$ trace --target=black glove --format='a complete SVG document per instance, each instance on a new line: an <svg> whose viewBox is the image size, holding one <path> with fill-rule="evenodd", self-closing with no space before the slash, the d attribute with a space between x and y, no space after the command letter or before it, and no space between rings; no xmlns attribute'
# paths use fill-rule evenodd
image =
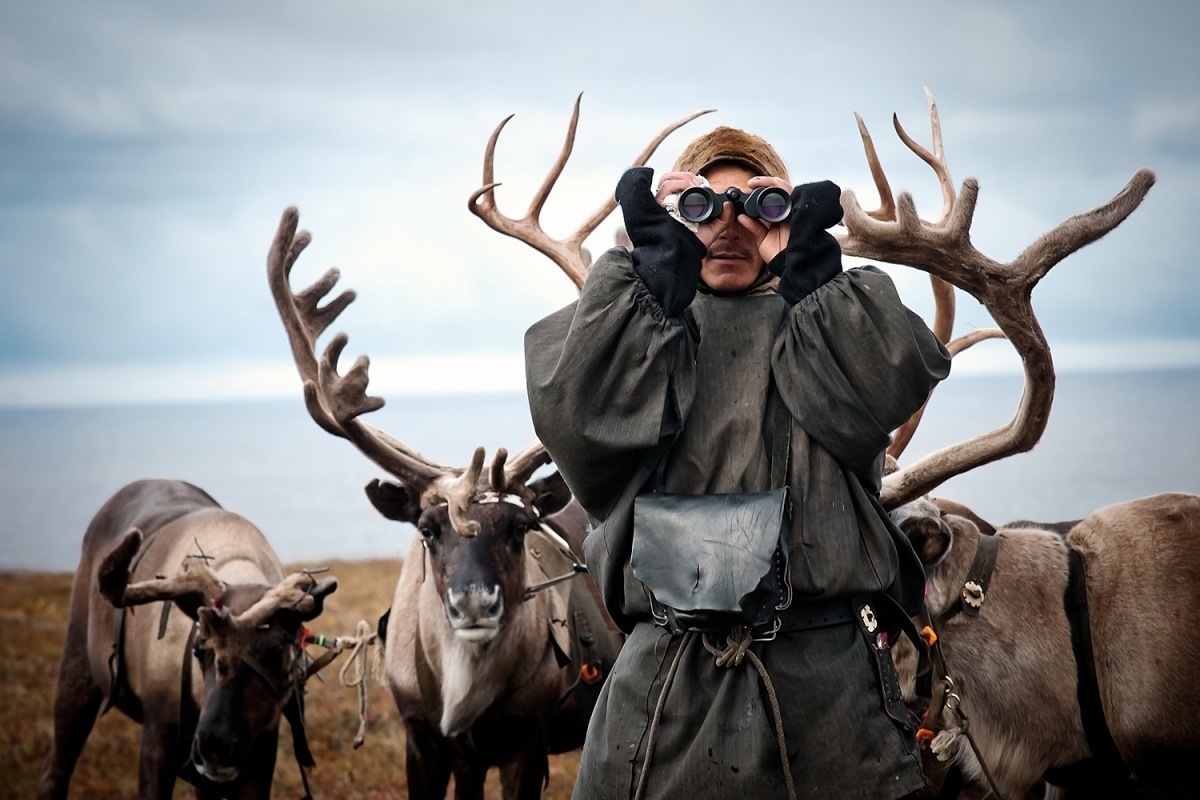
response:
<svg viewBox="0 0 1200 800"><path fill-rule="evenodd" d="M794 304L841 272L841 250L837 241L826 229L841 221L843 212L840 202L841 189L830 180L797 186L792 193L793 210L788 245L768 264L768 269L780 278L778 289L780 295L790 304Z"/></svg>
<svg viewBox="0 0 1200 800"><path fill-rule="evenodd" d="M634 167L625 171L617 184L615 196L621 207L627 233L634 247L632 254L633 268L668 316L679 316L694 298L699 280L701 263L708 250L694 234L674 218L657 201L651 186L653 170L647 167Z"/></svg>

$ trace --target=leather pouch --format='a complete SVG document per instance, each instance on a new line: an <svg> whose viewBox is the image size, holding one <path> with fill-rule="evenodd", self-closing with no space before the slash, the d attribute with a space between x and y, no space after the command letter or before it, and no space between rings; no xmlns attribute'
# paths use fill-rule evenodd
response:
<svg viewBox="0 0 1200 800"><path fill-rule="evenodd" d="M784 486L766 492L706 495L642 494L635 498L631 565L633 573L646 589L656 621L674 632L689 630L725 634L735 625L768 634L780 611L790 603L790 586L787 575L788 488Z"/></svg>

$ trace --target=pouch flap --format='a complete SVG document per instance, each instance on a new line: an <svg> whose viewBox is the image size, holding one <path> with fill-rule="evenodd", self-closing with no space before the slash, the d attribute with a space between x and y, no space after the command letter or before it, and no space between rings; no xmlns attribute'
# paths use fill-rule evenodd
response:
<svg viewBox="0 0 1200 800"><path fill-rule="evenodd" d="M635 500L631 566L635 577L649 588L658 602L682 611L740 612L741 601L757 589L765 576L775 568L774 559L785 517L787 489L783 487L768 492L704 495L640 494Z"/></svg>

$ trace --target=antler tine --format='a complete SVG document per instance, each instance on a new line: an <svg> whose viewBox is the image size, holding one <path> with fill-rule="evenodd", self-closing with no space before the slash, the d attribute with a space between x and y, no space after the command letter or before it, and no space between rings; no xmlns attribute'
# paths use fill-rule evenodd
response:
<svg viewBox="0 0 1200 800"><path fill-rule="evenodd" d="M717 111L711 108L694 112L666 126L642 151L629 166L633 167L643 166L667 137L676 130L699 117ZM570 241L581 244L617 207L615 196L611 195L582 225Z"/></svg>
<svg viewBox="0 0 1200 800"><path fill-rule="evenodd" d="M889 508L927 492L951 476L1033 447L1044 431L1053 399L1055 377L1050 350L1029 301L1035 283L1063 258L1111 231L1138 206L1155 180L1151 170L1139 170L1121 192L1105 205L1067 220L1039 238L1010 264L1001 264L977 251L970 242L970 229L978 194L978 183L972 178L964 182L959 195L951 200L949 174L942 175L945 162L932 94L928 95L935 134L935 154L927 157L902 134L911 149L934 167L943 186L944 216L938 223L921 222L910 194L899 195L894 221L876 219L861 208L851 190L842 194L847 232L841 241L844 253L921 269L968 292L984 305L1022 358L1026 384L1016 414L1008 425L937 452L886 477L880 499Z"/></svg>
<svg viewBox="0 0 1200 800"><path fill-rule="evenodd" d="M520 451L510 460L506 468L507 480L508 485L524 485L538 468L551 462L550 456L541 442L535 440Z"/></svg>
<svg viewBox="0 0 1200 800"><path fill-rule="evenodd" d="M294 608L303 614L311 610L315 602L310 592L317 582L310 573L298 572L289 575L280 583L268 591L257 601L242 613L231 618L234 626L243 629L254 629L268 622L275 612L285 608Z"/></svg>
<svg viewBox="0 0 1200 800"><path fill-rule="evenodd" d="M496 231L524 242L550 258L558 265L580 290L587 276L590 260L583 248L583 242L616 207L615 199L610 199L573 233L561 240L551 238L541 227L540 214L550 193L564 169L573 149L577 128L582 96L582 92L576 98L564 145L542 184L536 192L524 217L516 219L501 214L496 205L494 190L499 184L494 179L494 154L500 133L512 116L506 117L494 130L485 149L482 186L468 198L468 209ZM688 116L664 129L639 156L633 166L642 165L669 134L693 119L712 110L708 109Z"/></svg>
<svg viewBox="0 0 1200 800"><path fill-rule="evenodd" d="M861 116L856 111L855 116L871 173L880 199L880 208L866 213L873 218L881 220L895 220L896 214L894 196L887 178L879 160L871 135Z"/></svg>
<svg viewBox="0 0 1200 800"><path fill-rule="evenodd" d="M543 182L535 193L531 201L526 215L528 219L537 220L552 189L561 175L572 152L578 125L582 92L576 98L563 147Z"/></svg>
<svg viewBox="0 0 1200 800"><path fill-rule="evenodd" d="M979 328L969 333L950 341L946 344L949 355L954 356L980 342L991 339L1000 339L1007 338L1004 332L998 328Z"/></svg>
<svg viewBox="0 0 1200 800"><path fill-rule="evenodd" d="M502 493L506 491L508 486L507 474L505 468L505 464L508 453L506 448L501 447L496 452L489 469L489 483L492 489L498 493Z"/></svg>
<svg viewBox="0 0 1200 800"><path fill-rule="evenodd" d="M445 477L438 481L438 494L447 501L449 518L452 526L461 536L469 538L478 535L480 528L479 522L467 518L466 512L469 507L482 471L485 453L484 447L480 446L475 449L469 468L457 477Z"/></svg>
<svg viewBox="0 0 1200 800"><path fill-rule="evenodd" d="M367 395L369 361L364 355L357 360L345 376L338 375L337 362L349 338L341 332L331 341L319 362L316 357L316 340L355 298L353 291L346 291L323 307L318 304L333 288L340 276L338 269L330 269L314 284L299 294L292 293L290 282L291 271L299 255L312 239L306 231L297 232L299 211L291 205L284 212L268 256L268 283L292 350L293 358L302 381L305 403L311 417L327 432L349 440L380 467L416 488L423 489L445 475L454 475L460 471L430 461L382 431L359 420L358 416L382 408L384 400Z"/></svg>
<svg viewBox="0 0 1200 800"><path fill-rule="evenodd" d="M897 115L893 113L893 125L899 137L909 149L933 169L938 179L943 198L943 221L949 216L955 202L955 189L946 163L940 122L935 99L926 87L924 91L928 102L933 144L933 153L927 150L908 135L902 126Z"/></svg>

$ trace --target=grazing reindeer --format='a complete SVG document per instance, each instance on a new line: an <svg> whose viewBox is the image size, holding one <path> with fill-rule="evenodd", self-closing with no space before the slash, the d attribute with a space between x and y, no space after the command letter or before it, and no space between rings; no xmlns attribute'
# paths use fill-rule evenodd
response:
<svg viewBox="0 0 1200 800"><path fill-rule="evenodd" d="M957 192L946 165L936 104L927 91L933 135L932 153L913 140L894 117L896 131L905 144L934 170L942 190L943 212L939 221L920 220L910 194L894 197L862 118L856 116L868 161L880 198L880 208L867 213L849 190L842 194L845 231L836 235L845 254L919 269L930 274L938 311L932 327L953 355L987 338L1008 337L1022 359L1026 385L1015 416L1007 425L933 454L885 476L880 501L889 510L925 494L949 478L991 462L1032 448L1044 432L1053 400L1055 376L1050 350L1031 306L1032 289L1049 270L1067 256L1110 232L1135 210L1156 180L1152 171L1140 169L1121 192L1104 205L1066 220L1039 238L1009 264L1001 264L978 252L969 240L979 183L969 178ZM471 209L496 230L524 241L553 259L579 288L587 277L587 260L565 258L562 245L519 223L497 216L491 192L491 158L499 128L488 146L484 186L471 197ZM964 290L984 305L1000 327L980 330L953 340L954 287ZM923 414L923 408L895 433L888 451L894 462L907 446ZM981 521L964 508L961 512Z"/></svg>
<svg viewBox="0 0 1200 800"><path fill-rule="evenodd" d="M289 272L311 237L298 229L298 211L286 209L268 258L269 283L301 377L308 412L322 429L351 443L398 482L373 481L365 491L382 516L415 525L420 535L411 545L397 585L385 632L385 671L407 733L407 773L410 797L442 798L453 773L459 798L480 797L487 769L499 766L506 798L538 798L548 775L547 753L579 748L599 687L624 640L608 617L590 576L564 579L580 572L586 517L557 473L531 482L532 473L550 459L537 441L511 458L500 448L486 470L484 448L477 448L467 469L436 464L360 418L383 405L383 400L366 395L369 363L363 356L342 376L337 362L348 340L344 333L334 337L318 362L315 341L355 297L350 291L319 307L340 276L333 269L303 293L292 293ZM569 154L578 117L578 101L562 154L518 228L541 233L538 215ZM582 241L615 206L614 200L559 249L577 259ZM638 159L642 163L669 133L690 120L691 116L666 128ZM484 182L490 182L490 162L499 127L488 147Z"/></svg>
<svg viewBox="0 0 1200 800"><path fill-rule="evenodd" d="M275 763L280 715L286 713L299 746L297 756L303 768L312 762L296 729L303 724L300 702L305 669L299 657L304 623L322 613L324 598L336 589L337 581L299 573L285 577L280 562L261 532L246 519L224 509L199 488L179 481L146 480L123 487L101 508L87 529L72 591L70 617L55 701L54 738L39 781L38 798L67 798L70 777L100 708L105 701L142 725L138 796L146 800L172 797L176 776L184 767L198 798L269 798ZM162 601L163 609L134 614L135 607Z"/></svg>

